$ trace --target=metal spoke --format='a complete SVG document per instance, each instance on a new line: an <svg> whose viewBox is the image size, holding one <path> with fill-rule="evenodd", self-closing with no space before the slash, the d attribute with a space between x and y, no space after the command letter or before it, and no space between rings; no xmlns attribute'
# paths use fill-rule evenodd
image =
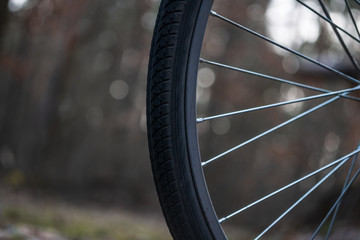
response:
<svg viewBox="0 0 360 240"><path fill-rule="evenodd" d="M312 90L325 93L329 93L332 91L324 89L315 87L308 85L295 82L281 78L276 77L256 72L236 67L212 61L206 59L200 58L198 62L216 66L235 71L255 76L278 82L284 83L303 88ZM343 95L340 97L347 98L353 100L359 101L360 99L355 97Z"/></svg>
<svg viewBox="0 0 360 240"><path fill-rule="evenodd" d="M314 171L307 175L295 181L294 181L287 185L263 197L244 207L220 219L219 222L221 223L242 212L274 196L275 195L280 193L290 188L295 185L300 183L321 172L347 159L360 152L360 148L348 154L343 157L336 160L322 167L315 171Z"/></svg>
<svg viewBox="0 0 360 240"><path fill-rule="evenodd" d="M196 119L198 123L219 118L232 116L255 111L268 109L281 106L332 96L332 98L317 105L288 120L277 125L225 151L206 161L202 162L202 167L206 165L271 133L300 119L330 104L341 98L349 98L356 101L360 100L359 98L348 96L349 93L360 89L360 80L353 77L319 61L278 43L270 38L225 17L213 11L212 10L210 15L228 23L247 32L297 56L318 66L328 70L340 76L357 84L356 87L336 91L332 91L303 84L284 79L248 70L200 58L200 63L204 63L247 74L299 87L321 92L321 94L260 106ZM298 205L339 169L354 156L354 159L347 175L341 194L319 227L318 231L327 218L333 213L332 221L328 230L327 237L330 233L342 199L344 195L360 173L360 168L356 173L352 179L351 176L360 148L360 144L357 149L351 153L332 162L294 181L232 213L220 219L219 222L221 223L246 210L312 177L321 172L333 167L323 178L313 186L254 239L259 239L265 234ZM360 67L356 60L345 43L340 32L342 32L360 44L360 33L348 1L349 0L345 0L347 9L356 30L359 39L333 22L329 12L322 0L318 1L324 13L322 14L305 3L299 0L296 1L315 13L322 19L328 22L331 26L337 38L356 70L360 71ZM358 3L360 0L353 0Z"/></svg>
<svg viewBox="0 0 360 240"><path fill-rule="evenodd" d="M346 158L348 159L345 159L341 162L335 167L326 175L316 184L309 190L300 198L290 207L274 221L262 232L255 238L255 240L259 239L261 237L267 232L284 217L291 211L308 196L315 190L326 180L331 176L342 166L351 158Z"/></svg>
<svg viewBox="0 0 360 240"><path fill-rule="evenodd" d="M358 39L347 31L336 24L321 14L311 7L305 3L299 0L296 0L297 2L305 7L317 15L322 19L329 23L333 26L335 27L344 33L357 42L360 43L360 40Z"/></svg>
<svg viewBox="0 0 360 240"><path fill-rule="evenodd" d="M360 68L356 60L352 55L350 51L346 45L343 39L337 29L337 28L332 25L333 30L339 41L345 52L348 56L351 62L356 70L360 71ZM323 1L322 0L318 0L319 3L325 14L328 19L332 21L330 14L327 9Z"/></svg>
<svg viewBox="0 0 360 240"><path fill-rule="evenodd" d="M305 55L299 52L282 45L267 37L242 25L227 18L219 14L214 11L211 11L210 15L218 18L226 22L243 30L264 40L276 46L294 54L321 67L326 69L346 79L356 83L360 85L360 81L352 77L333 68L320 62Z"/></svg>
<svg viewBox="0 0 360 240"><path fill-rule="evenodd" d="M350 16L353 23L354 27L355 28L357 33L360 39L360 34L359 29L356 22L352 11L349 3L348 0L345 0L347 10L348 10Z"/></svg>
<svg viewBox="0 0 360 240"><path fill-rule="evenodd" d="M315 95L287 101L260 106L221 114L196 119L198 123L219 118L237 115L254 111L262 110L321 98L333 96L332 98L282 123L263 132L252 138L225 151L206 161L202 162L202 167L234 151L302 118L334 102L342 97L358 101L360 100L359 98L348 96L349 93L360 89L360 80L346 74L288 47L284 46L265 36L223 16L213 11L212 10L210 15L226 22L293 54L318 66L326 69L340 76L357 84L357 87L335 91L331 91L324 89L311 86L264 74L204 59L200 58L200 63L208 64L271 80L321 92L322 94ZM330 163L283 187L220 219L219 222L221 223L246 210L278 194L323 171L333 167L325 176L303 195L254 239L259 239L322 184L350 159L354 155L354 159L350 168L340 196L327 215L322 224L323 224L333 211L333 218L327 236L329 235L340 205L342 198L356 178L360 173L360 168L357 172L354 177L350 179L360 148L360 145L358 149L349 154ZM345 43L339 31L344 33L360 44L360 40L333 22L331 18L330 14L322 0L318 0L323 10L325 15L321 14L300 0L296 1L315 13L321 18L329 23L343 48L355 68L360 72L360 67L356 60ZM359 30L357 26L350 6L347 0L345 0L349 14L360 39ZM360 0L353 0L358 3Z"/></svg>
<svg viewBox="0 0 360 240"><path fill-rule="evenodd" d="M358 156L358 153L356 153L353 158L353 160L348 172L346 179L344 183L342 191L345 189L349 181L354 167ZM341 201L340 202L336 204L336 208L333 214L333 216L327 232L326 239L329 239L330 234L332 229L338 212L340 207ZM360 149L360 145L358 145L358 149Z"/></svg>
<svg viewBox="0 0 360 240"><path fill-rule="evenodd" d="M350 187L356 179L360 173L360 167L358 170L347 185L340 195L337 200L333 205L326 215L323 220L319 225L317 229L315 231L311 238L311 240L313 240L319 232L322 227L326 221L335 209L338 204L340 203L343 198L345 194L349 189Z"/></svg>
<svg viewBox="0 0 360 240"><path fill-rule="evenodd" d="M315 95L307 97L277 103L251 108L238 111L235 111L227 113L211 116L197 119L197 123L199 123L210 120L220 118L236 115L261 110L267 109L271 108L290 104L307 101L326 97L342 94L342 93L355 91L360 89L360 85L354 88L346 89L323 94Z"/></svg>
<svg viewBox="0 0 360 240"><path fill-rule="evenodd" d="M336 96L302 113L278 125L254 137L230 149L202 163L202 167L228 154L248 144L253 142L258 139L268 134L273 132L278 129L287 125L307 115L319 109L324 107L329 104L339 99L340 97L341 96Z"/></svg>

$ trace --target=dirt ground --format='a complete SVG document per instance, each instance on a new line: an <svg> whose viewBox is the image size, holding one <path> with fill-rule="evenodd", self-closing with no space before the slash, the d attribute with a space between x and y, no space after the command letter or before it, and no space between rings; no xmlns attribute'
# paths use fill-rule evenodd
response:
<svg viewBox="0 0 360 240"><path fill-rule="evenodd" d="M77 203L66 201L58 197L26 191L13 191L6 189L0 188L0 240L165 240L172 239L162 216L158 214L141 212L123 208L120 206L106 206L92 202ZM338 227L331 237L334 240L351 240L360 239L360 229L354 226L343 225ZM226 231L229 235L229 239L234 240L252 239L256 234L248 229L231 226L224 226ZM311 232L303 232L289 231L285 234L275 230L275 236L265 239L288 240L305 240L311 238ZM324 240L325 236L318 236L316 240Z"/></svg>
<svg viewBox="0 0 360 240"><path fill-rule="evenodd" d="M95 203L74 204L56 198L40 195L35 195L28 192L17 192L0 189L0 239L5 240L75 240L89 239L114 240L153 240L171 239L170 235L162 217L152 214L135 213L126 209L119 207L108 207L100 206Z"/></svg>

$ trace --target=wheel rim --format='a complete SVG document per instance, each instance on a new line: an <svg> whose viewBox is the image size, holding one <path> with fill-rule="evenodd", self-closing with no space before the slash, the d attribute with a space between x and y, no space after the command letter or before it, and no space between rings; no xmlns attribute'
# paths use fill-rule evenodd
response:
<svg viewBox="0 0 360 240"><path fill-rule="evenodd" d="M328 7L324 2L319 1L319 7L324 13L317 11L314 13L323 21L330 23L333 32L337 37L338 41L352 65L357 71L357 76L351 76L330 66L283 45L280 46L282 48L294 55L331 72L339 78L345 78L353 84L347 88L331 90L298 82L295 83L284 78L255 72L250 70L214 61L208 58L200 58L200 63L209 67L226 69L232 71L236 71L245 74L254 75L259 78L268 79L286 84L290 83L298 88L311 89L319 93L307 96L298 96L297 99L288 99L279 103L269 103L259 107L249 107L243 110L233 111L225 114L221 112L211 116L203 116L197 117L198 124L226 117L230 117L263 109L273 108L287 105L293 103L305 102L316 99L323 99L327 97L323 102L309 108L281 123L264 131L257 135L230 147L218 154L202 161L201 165L205 168L210 165L218 161L225 156L230 155L250 144L276 132L280 129L296 122L304 117L312 114L318 110L339 101L349 101L357 103L355 109L359 106L357 93L359 89L359 73L356 61L356 57L352 54L347 46L348 42L342 42L342 38L346 36L354 41L359 45L360 34L358 32L358 28L354 19L353 12L356 6L346 1L344 3L348 12L348 16L351 20L353 24L355 34L351 33L332 21L331 16L331 12L327 11ZM256 201L220 217L219 223L222 223L228 220L251 207L268 199L280 192L294 186L303 180L308 179L327 169L329 169L323 178L310 188L292 204L281 213L266 227L255 238L257 239L263 236L276 225L324 182L346 163L350 162L344 182L343 188L336 198L329 211L323 219L325 219L314 231L314 238L327 219L335 219L342 199L359 173L358 168L354 169L357 165L356 160L360 148L356 143L352 150L323 165L312 172L305 174L290 183L278 188L272 193L267 194ZM207 192L200 163L199 148L196 139L201 137L193 135L196 131L195 116L195 103L194 83L188 81L187 108L191 110L187 117L188 131L188 138L189 148L193 149L191 159L193 159L192 164L193 174L196 180L199 197L205 209L209 209L205 213L213 228L218 228L217 220L210 207L210 200L206 198ZM279 47L279 44L273 41L268 37L253 31L237 22L232 20L212 11L211 16L232 26L243 30L255 36L273 44ZM334 224L334 220L329 220L329 226L326 234L328 238ZM310 11L312 7L301 1L295 1ZM189 79L194 79L195 70L189 70ZM195 48L193 52L199 52L199 39L197 39ZM190 60L188 67L197 66L195 62ZM195 53L190 59L199 59ZM221 231L217 231L217 235L221 236Z"/></svg>
<svg viewBox="0 0 360 240"><path fill-rule="evenodd" d="M197 133L196 112L196 92L197 76L200 53L204 34L209 14L213 1L211 0L206 0L202 2L197 19L194 33L191 43L189 60L187 67L186 95L185 105L186 123L187 145L191 169L198 198L204 217L211 232L215 239L226 239L212 205L204 178L199 152Z"/></svg>

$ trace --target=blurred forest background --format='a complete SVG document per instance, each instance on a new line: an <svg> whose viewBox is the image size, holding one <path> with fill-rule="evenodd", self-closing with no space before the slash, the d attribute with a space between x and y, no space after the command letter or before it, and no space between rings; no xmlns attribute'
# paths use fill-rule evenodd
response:
<svg viewBox="0 0 360 240"><path fill-rule="evenodd" d="M147 148L145 122L145 95L147 66L153 27L155 20L159 1L112 0L108 1L94 0L65 1L49 0L5 0L0 2L0 80L0 189L8 189L2 195L0 202L5 200L9 189L18 193L30 191L32 194L41 192L48 196L56 196L77 203L95 202L104 206L115 206L160 214L151 174Z"/></svg>
<svg viewBox="0 0 360 240"><path fill-rule="evenodd" d="M154 22L158 5L158 1L134 1L130 0L112 1L64 1L38 0L2 2L1 55L1 113L0 117L1 135L0 151L1 161L1 182L18 188L25 186L92 196L104 192L112 199L116 198L125 204L145 204L153 203L154 197L149 168L145 124L145 92L148 56Z"/></svg>
<svg viewBox="0 0 360 240"><path fill-rule="evenodd" d="M74 230L63 227L68 236L81 238L118 239L170 239L162 219L151 175L146 138L145 94L148 57L153 28L160 0L2 0L0 8L0 203L0 228L17 221L51 227L64 226L69 214L80 216L70 219L96 219L99 212L112 212L101 222L126 225L126 227L113 226L126 235L106 235L107 228L95 227L93 222ZM227 161L234 162L240 158L245 160L231 165L212 165L205 171L218 213L222 215L271 189L269 182L279 186L353 148L358 139L360 113L358 105L341 103L330 112L332 118L327 118L329 112L323 111L308 122L272 136L267 141L252 145L247 152L229 156ZM351 87L348 83L334 83L336 78L262 42L254 41L232 27L211 19L205 38L202 56L250 69L256 65L259 71L293 80L306 77L305 83L332 89ZM199 73L198 110L200 115L204 116L307 95L313 92L283 85L264 84L258 89L255 78L201 64ZM239 142L238 132L242 132L241 139L248 139L255 134L291 117L313 105L309 103L276 110L267 115L257 115L256 121L243 120L239 123L227 118L199 124L200 143L206 159ZM213 7L228 16L272 37L279 37L267 26L273 22L268 16L277 16L277 1L244 1L218 0ZM328 63L356 77L340 48L333 47L333 41L328 41L319 48L315 40L328 38L326 28L316 19L309 35L303 36L301 31L289 33L291 45L317 59L327 61L336 54L338 61ZM333 199L342 185L333 181L334 190L323 189L306 211ZM243 224L257 227L268 220L251 217L237 220ZM236 175L236 191L228 191L229 179L230 175ZM264 205L274 213L284 206L280 200L276 205ZM327 1L338 13L345 10L335 1ZM254 168L265 178L252 180ZM61 199L60 207L52 210L53 199ZM294 190L304 192L310 183ZM44 209L53 214L37 216ZM83 206L90 208L90 214L81 210ZM156 221L145 224L144 217ZM19 211L18 205L25 205L24 212ZM295 200L294 192L285 196ZM360 196L349 204L357 205ZM309 216L303 216L304 221L311 220ZM99 229L94 233L84 229ZM260 214L261 208L251 213ZM360 11L356 11L356 18L360 17ZM318 164L314 164L314 159L320 159ZM279 157L289 161L278 161ZM321 52L314 51L315 45ZM343 138L345 144L339 145Z"/></svg>

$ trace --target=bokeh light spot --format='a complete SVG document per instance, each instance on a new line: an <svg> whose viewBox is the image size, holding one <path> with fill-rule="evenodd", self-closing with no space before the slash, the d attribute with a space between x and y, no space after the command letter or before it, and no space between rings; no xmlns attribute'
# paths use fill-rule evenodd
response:
<svg viewBox="0 0 360 240"><path fill-rule="evenodd" d="M14 12L17 11L21 10L26 4L29 1L27 0L10 0L8 4L9 10Z"/></svg>
<svg viewBox="0 0 360 240"><path fill-rule="evenodd" d="M109 88L110 95L115 99L118 100L124 99L128 94L129 90L129 86L128 85L125 81L121 80L116 80L112 82Z"/></svg>
<svg viewBox="0 0 360 240"><path fill-rule="evenodd" d="M228 118L220 118L218 119L214 119L211 123L211 128L214 133L219 135L223 135L227 133L230 129L231 124Z"/></svg>
<svg viewBox="0 0 360 240"><path fill-rule="evenodd" d="M198 83L200 87L204 88L208 88L212 86L215 81L215 74L213 70L207 67L203 67L205 68L201 68L198 72Z"/></svg>

